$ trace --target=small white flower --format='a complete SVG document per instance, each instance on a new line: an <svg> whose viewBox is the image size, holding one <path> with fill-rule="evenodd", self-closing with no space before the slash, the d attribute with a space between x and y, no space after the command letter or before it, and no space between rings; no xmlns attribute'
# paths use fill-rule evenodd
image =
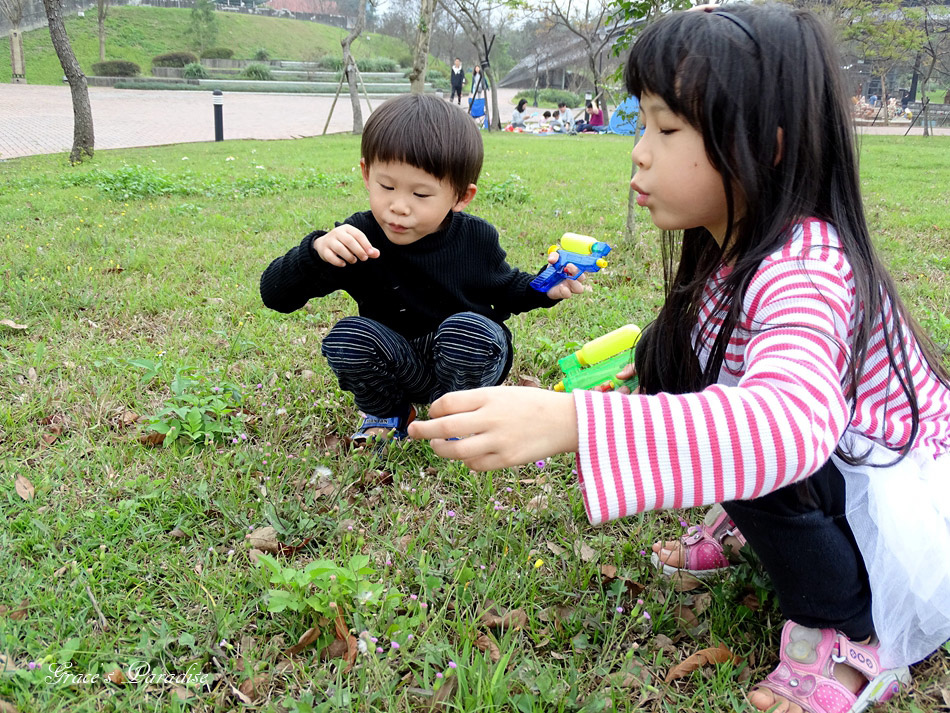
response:
<svg viewBox="0 0 950 713"><path fill-rule="evenodd" d="M233 161L236 159L232 156L230 156L225 159L227 161Z"/></svg>
<svg viewBox="0 0 950 713"><path fill-rule="evenodd" d="M261 170L265 170L265 167L262 165L258 165L254 168Z"/></svg>
<svg viewBox="0 0 950 713"><path fill-rule="evenodd" d="M185 156L180 160L185 161L189 160L190 159L186 156Z"/></svg>

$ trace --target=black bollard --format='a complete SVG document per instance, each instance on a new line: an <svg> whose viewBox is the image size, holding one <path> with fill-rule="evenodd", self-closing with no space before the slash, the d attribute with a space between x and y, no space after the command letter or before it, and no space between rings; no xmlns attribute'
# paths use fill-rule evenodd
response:
<svg viewBox="0 0 950 713"><path fill-rule="evenodd" d="M215 133L215 141L218 142L223 141L223 94L221 90L214 90L213 93L214 115Z"/></svg>

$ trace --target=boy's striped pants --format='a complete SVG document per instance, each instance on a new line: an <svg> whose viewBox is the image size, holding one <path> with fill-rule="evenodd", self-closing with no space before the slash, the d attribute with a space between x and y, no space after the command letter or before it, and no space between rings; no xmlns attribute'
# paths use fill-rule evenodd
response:
<svg viewBox="0 0 950 713"><path fill-rule="evenodd" d="M357 407L365 413L384 418L403 415L411 403L430 403L447 392L497 385L504 380L510 347L503 327L490 319L473 312L464 312L450 316L433 332L418 338L409 339L376 321L362 317L346 317L335 324L322 342L322 353L339 381L340 388L353 393Z"/></svg>

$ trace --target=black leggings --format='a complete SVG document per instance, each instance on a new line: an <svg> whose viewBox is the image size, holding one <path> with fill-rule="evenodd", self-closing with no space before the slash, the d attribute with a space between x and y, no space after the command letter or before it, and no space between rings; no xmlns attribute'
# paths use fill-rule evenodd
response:
<svg viewBox="0 0 950 713"><path fill-rule="evenodd" d="M873 633L871 614L871 593L865 565L845 515L845 481L838 469L831 460L810 477L753 500L725 502L723 507L742 533L770 576L776 591L784 617L808 627L838 629L853 640L862 641Z"/></svg>

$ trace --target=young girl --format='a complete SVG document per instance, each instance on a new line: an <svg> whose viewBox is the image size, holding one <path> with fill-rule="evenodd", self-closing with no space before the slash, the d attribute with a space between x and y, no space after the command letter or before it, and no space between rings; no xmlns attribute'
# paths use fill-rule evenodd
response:
<svg viewBox="0 0 950 713"><path fill-rule="evenodd" d="M639 98L647 130L633 150L637 199L664 233L667 284L665 305L641 341L636 362L642 393L554 392L521 387L496 387L446 395L431 406L430 421L413 423L410 436L431 439L435 452L482 470L522 464L560 452L577 451L579 479L589 519L595 524L647 510L724 503L727 524L717 536L735 535L734 522L770 574L787 621L782 632L778 666L748 697L759 710L854 713L891 696L909 677L907 666L926 657L950 637L950 393L947 371L906 310L872 246L862 207L848 102L831 42L813 15L787 6L741 5L672 14L644 30L631 50L624 75L629 92ZM665 558L681 565L685 554L669 542Z"/></svg>

